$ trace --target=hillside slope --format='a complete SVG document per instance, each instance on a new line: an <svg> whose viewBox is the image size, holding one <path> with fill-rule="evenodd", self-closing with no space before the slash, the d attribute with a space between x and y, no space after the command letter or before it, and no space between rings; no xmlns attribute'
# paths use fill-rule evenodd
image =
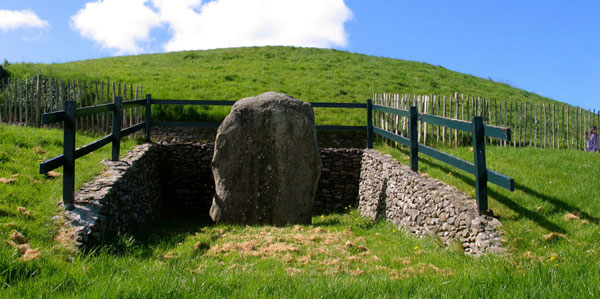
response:
<svg viewBox="0 0 600 299"><path fill-rule="evenodd" d="M142 83L146 92L152 93L154 98L204 99L233 100L255 95L265 91L277 91L287 93L307 101L361 102L377 93L449 94L458 92L490 99L532 102L555 102L550 99L504 84L452 71L425 63L378 57L326 49L286 47L251 47L196 51L189 51L106 58L55 64L41 64L21 63L9 65L7 69L13 77L22 77L40 73L58 78L108 79L137 84Z"/></svg>

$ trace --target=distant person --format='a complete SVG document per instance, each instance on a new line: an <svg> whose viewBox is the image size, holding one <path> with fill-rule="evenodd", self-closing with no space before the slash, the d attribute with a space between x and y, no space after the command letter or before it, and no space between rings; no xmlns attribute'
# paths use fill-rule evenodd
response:
<svg viewBox="0 0 600 299"><path fill-rule="evenodd" d="M591 144L590 135L589 131L585 131L584 137L585 139L585 151L588 151L588 153L591 149Z"/></svg>
<svg viewBox="0 0 600 299"><path fill-rule="evenodd" d="M598 134L597 127L595 126L591 126L590 133L589 141L590 145L590 151L593 152L597 152L598 150Z"/></svg>

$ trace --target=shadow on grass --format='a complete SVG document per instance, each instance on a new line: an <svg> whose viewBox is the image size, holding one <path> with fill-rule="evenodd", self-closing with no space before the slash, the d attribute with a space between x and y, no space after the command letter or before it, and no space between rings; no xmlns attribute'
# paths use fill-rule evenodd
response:
<svg viewBox="0 0 600 299"><path fill-rule="evenodd" d="M320 220L312 224L315 226L325 227L326 226L337 226L341 224L342 223L338 220L340 219L330 218L328 218L324 220Z"/></svg>
<svg viewBox="0 0 600 299"><path fill-rule="evenodd" d="M123 255L130 254L134 252L136 256L144 258L150 257L154 254L154 249L158 246L175 246L189 236L201 231L204 228L212 225L211 219L207 217L197 218L199 219L185 218L163 217L153 222L140 225L136 227L129 232L104 237L91 244L86 248L85 253L92 254L102 252L114 255Z"/></svg>
<svg viewBox="0 0 600 299"><path fill-rule="evenodd" d="M527 193L544 201L548 202L552 204L557 208L565 212L580 212L583 219L586 219L591 222L595 224L600 224L600 218L593 216L588 213L583 211L575 206L565 202L554 196L544 194L536 191L523 185L516 183L516 188L520 189Z"/></svg>
<svg viewBox="0 0 600 299"><path fill-rule="evenodd" d="M565 233L565 229L557 224L552 222L535 211L526 208L520 205L519 203L495 190L488 188L488 195L505 206L517 213L522 217L526 218L536 223L540 226L550 231L556 232ZM526 192L530 195L540 200L550 202L562 209L569 211L575 210L574 207L555 197L550 197L542 194L520 184L515 184L516 189L522 190ZM452 172L455 177L468 184L471 186L475 186L475 176L471 177L458 172L454 168L452 169L442 164L426 160L420 158L418 163L423 163L430 167L438 169L445 173ZM587 217L591 217L589 214L583 214Z"/></svg>

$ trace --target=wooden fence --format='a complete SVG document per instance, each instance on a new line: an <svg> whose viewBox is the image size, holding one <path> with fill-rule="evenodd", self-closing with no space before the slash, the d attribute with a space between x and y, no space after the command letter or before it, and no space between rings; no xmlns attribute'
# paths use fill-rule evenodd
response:
<svg viewBox="0 0 600 299"><path fill-rule="evenodd" d="M120 96L124 101L138 99L143 95L143 86L124 83L107 80L94 81L78 80L60 80L38 76L22 80L7 79L0 81L0 122L8 124L41 127L59 127L63 124L43 125L41 119L43 113L63 110L65 101L75 101L77 108L87 107L114 102L115 97ZM112 113L104 113L77 118L77 130L104 133L111 131L112 123ZM123 112L122 126L127 127L140 122L143 117L143 110L139 107L134 107Z"/></svg>
<svg viewBox="0 0 600 299"><path fill-rule="evenodd" d="M486 142L490 144L519 147L528 146L547 148L571 148L581 150L585 149L585 133L592 124L600 128L600 111L592 111L557 103L547 103L533 104L525 102L511 102L486 99L455 93L449 96L431 95L414 95L380 94L374 95L374 104L405 110L412 106L416 106L419 112L453 119L470 121L473 116L482 116L485 124L511 128L514 139L510 142L487 137ZM42 127L41 114L64 109L64 101L74 100L78 108L114 102L115 96L121 96L124 101L139 99L143 96L143 86L111 81L60 80L38 76L23 80L0 80L0 123ZM472 141L469 133L426 123L419 122L419 142L426 144L468 145ZM111 131L112 113L103 113L96 115L83 117L77 121L77 130L106 133ZM408 132L407 120L397 116L379 114L375 115L377 124L406 138ZM142 120L144 111L139 107L135 107L123 112L122 127L128 127ZM54 124L50 127L60 126L63 124Z"/></svg>
<svg viewBox="0 0 600 299"><path fill-rule="evenodd" d="M512 141L506 141L494 138L486 138L486 144L520 147L527 146L561 149L566 148L585 150L585 132L589 130L589 126L594 125L600 128L600 111L593 111L558 103L547 103L533 104L525 102L512 102L486 99L455 93L449 96L431 95L374 94L374 104L405 110L412 106L416 106L419 112L444 117L460 120L471 121L473 116L481 116L485 124L510 128L513 133ZM418 134L419 142L426 144L442 144L458 146L470 145L472 138L469 133L434 125L418 122ZM408 136L408 124L406 118L382 113L376 113L375 118L378 126L404 137Z"/></svg>
<svg viewBox="0 0 600 299"><path fill-rule="evenodd" d="M424 113L418 113L416 106L410 106L409 110L393 108L387 106L372 104L372 100L367 100L367 125L368 147L373 148L373 135L379 135L387 139L409 147L410 153L410 167L412 171L418 171L418 155L421 153L469 173L475 175L475 184L477 204L480 213L488 213L487 183L490 182L510 191L514 191L514 179L486 168L485 137L492 137L507 141L511 141L511 131L507 128L485 125L481 116L473 116L471 122L452 119ZM473 163L463 160L418 142L419 128L427 123L471 134L474 157ZM408 137L404 137L377 125L373 123L372 119L374 112L380 117L393 116L400 117L408 121ZM387 122L378 122L382 125Z"/></svg>
<svg viewBox="0 0 600 299"><path fill-rule="evenodd" d="M152 120L152 105L167 105L220 106L232 106L236 101L192 100L176 100L154 99L149 94L143 99L137 99L123 102L121 96L115 96L112 103L97 104L85 107L77 108L74 100L65 101L64 110L42 113L41 123L46 125L50 124L61 123L64 131L63 154L41 162L39 172L43 174L62 166L64 171L63 182L63 202L66 209L71 211L74 207L75 163L76 159L80 158L112 142L112 161L118 161L120 156L120 142L121 138L144 129L147 143L151 141L150 131L153 126L160 127L182 127L217 128L221 123L203 122L161 122ZM122 119L124 111L133 108L143 108L145 116L144 120L131 124L124 129L119 121L113 122L110 134L100 139L76 149L75 145L77 121L86 117L106 113L113 114L112 120ZM363 109L367 108L367 104L347 103L311 103L313 107L326 108L336 108ZM367 131L367 126L350 126L340 125L338 126L316 126L317 130Z"/></svg>

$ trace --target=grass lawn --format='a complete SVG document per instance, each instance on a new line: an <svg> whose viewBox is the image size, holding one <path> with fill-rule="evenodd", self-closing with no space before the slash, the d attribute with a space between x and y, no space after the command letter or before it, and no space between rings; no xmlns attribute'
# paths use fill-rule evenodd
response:
<svg viewBox="0 0 600 299"><path fill-rule="evenodd" d="M551 99L504 84L425 63L365 55L329 49L286 47L247 47L196 51L188 51L105 58L52 64L26 63L11 63L6 69L14 80L40 74L58 79L83 80L112 80L136 85L143 84L144 93L149 93L156 99L236 100L269 91L286 93L304 101L322 102L363 103L375 93L420 94L436 94L449 96L457 92L472 96L501 101L533 103L559 103ZM228 114L228 107L182 107L164 106L153 108L154 117L163 119L220 121ZM326 125L364 125L366 118L365 110L349 109L315 109L316 123Z"/></svg>
<svg viewBox="0 0 600 299"><path fill-rule="evenodd" d="M600 296L599 227L600 203L600 155L585 152L487 147L488 167L513 177L517 187L514 194L490 185L490 206L502 221L507 255L472 257L463 255L458 246L447 249L434 237L421 239L397 229L387 222L372 223L358 216L355 207L348 207L345 213L315 216L311 226L270 227L210 226L204 221L165 220L140 228L128 235L115 236L114 241L85 253L72 252L55 240L58 228L51 217L60 212L56 205L61 196L61 179L51 179L37 174L38 162L61 153L62 136L60 131L0 126L0 178L5 178L8 183L0 183L0 238L7 241L0 242L0 296L9 298L24 297L201 297L384 297L596 297ZM424 157L420 162L420 171L452 184L473 196L473 177ZM110 146L77 160L77 186L91 179L102 167L98 162L110 156ZM26 257L7 242L17 230L40 255ZM408 162L405 151L380 144L378 148L393 155L402 162ZM443 148L447 152L472 161L469 148ZM91 141L93 137L78 135L78 146ZM123 142L124 149L132 147L136 141Z"/></svg>

